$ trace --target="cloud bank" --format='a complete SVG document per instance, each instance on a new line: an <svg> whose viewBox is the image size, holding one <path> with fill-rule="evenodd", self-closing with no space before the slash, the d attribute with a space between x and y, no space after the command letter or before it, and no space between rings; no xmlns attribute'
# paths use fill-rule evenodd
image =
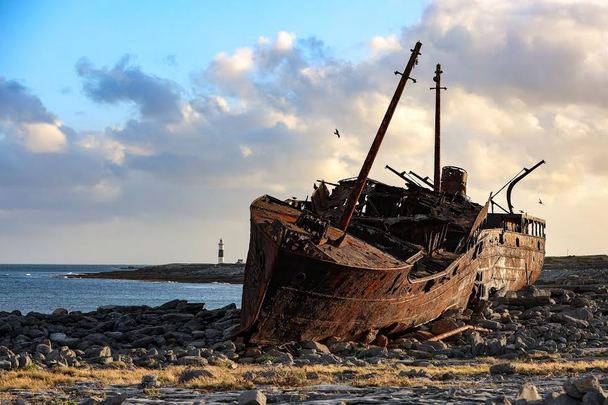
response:
<svg viewBox="0 0 608 405"><path fill-rule="evenodd" d="M248 204L255 197L268 192L282 198L308 195L316 178L332 180L356 175L399 79L391 72L402 69L416 40L423 41L422 57L414 72L418 84L408 84L371 176L398 185L400 180L382 170L385 164L425 174L432 174L433 96L429 90L436 62L442 64L447 91L443 95L443 162L468 169L471 195L481 201L524 166L528 167L543 158L550 163L530 176L515 193L515 206L548 219L549 254L605 252L605 248L590 229L608 227L608 217L596 214L608 203L608 165L605 153L608 148L607 82L608 50L608 7L604 3L499 1L470 3L457 0L429 4L419 23L389 36L369 38L369 57L356 62L337 59L319 38L297 38L297 33L280 32L273 38L251 39L251 45L218 54L211 62L192 73L192 88L184 89L171 80L149 73L126 56L111 67L96 66L84 58L75 65L84 93L97 104L131 104L133 116L121 125L78 132L65 125L20 83L0 78L0 185L5 191L0 198L0 217L6 225L0 233L0 253L17 262L22 255L34 261L99 261L148 262L213 260L215 240L223 235L235 259L246 255L248 235ZM339 127L340 140L331 134ZM547 206L536 204L540 196Z"/></svg>

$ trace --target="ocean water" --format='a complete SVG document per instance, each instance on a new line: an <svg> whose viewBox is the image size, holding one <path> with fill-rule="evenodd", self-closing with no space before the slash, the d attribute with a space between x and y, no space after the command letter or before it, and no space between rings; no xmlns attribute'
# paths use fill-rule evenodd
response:
<svg viewBox="0 0 608 405"><path fill-rule="evenodd" d="M113 265L16 265L0 264L0 311L20 310L24 314L31 311L48 313L59 307L70 310L91 311L102 305L142 305L157 306L174 299L183 299L192 302L205 302L208 309L218 308L235 302L240 308L242 289L242 285L215 283L188 283L154 282L122 280L72 279L65 278L66 274L112 271L125 266Z"/></svg>

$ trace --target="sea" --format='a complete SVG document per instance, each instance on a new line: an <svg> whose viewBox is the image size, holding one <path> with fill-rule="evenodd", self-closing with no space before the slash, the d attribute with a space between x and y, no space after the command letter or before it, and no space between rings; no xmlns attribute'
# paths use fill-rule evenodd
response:
<svg viewBox="0 0 608 405"><path fill-rule="evenodd" d="M241 303L242 285L219 283L187 283L92 279L75 279L65 277L71 274L112 271L126 268L122 265L54 265L0 264L0 311L11 311L18 310L25 314L31 311L49 313L58 308L64 308L70 311L92 311L101 306L112 305L140 305L157 306L175 299L186 300L190 302L205 303L207 309L219 308L234 302L239 308Z"/></svg>

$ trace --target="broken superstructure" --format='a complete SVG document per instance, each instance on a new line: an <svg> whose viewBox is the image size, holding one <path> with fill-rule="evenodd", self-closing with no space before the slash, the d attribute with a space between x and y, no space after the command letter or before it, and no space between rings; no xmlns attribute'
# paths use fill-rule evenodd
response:
<svg viewBox="0 0 608 405"><path fill-rule="evenodd" d="M395 334L437 318L448 309L462 309L472 302L485 299L498 291L515 290L534 282L542 269L545 244L544 221L524 214L513 214L510 199L511 186L508 190L509 212L492 213L495 202L491 199L483 206L470 201L466 194L467 172L454 166L444 167L438 179L439 145L439 113L436 117L435 179L433 183L413 173L399 172L386 166L405 181L405 187L390 186L367 177L398 102L419 55L421 44L417 42L358 177L333 183L319 181L310 201L282 201L269 196L261 196L251 204L251 234L243 290L241 332L253 342L273 343L297 340L320 340L331 336L365 340L376 333ZM435 78L438 112L441 68L438 64ZM535 166L514 181L534 170Z"/></svg>

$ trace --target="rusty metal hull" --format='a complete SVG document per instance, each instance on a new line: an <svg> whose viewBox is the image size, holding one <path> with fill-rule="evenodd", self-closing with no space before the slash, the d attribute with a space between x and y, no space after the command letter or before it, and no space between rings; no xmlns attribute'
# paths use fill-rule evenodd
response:
<svg viewBox="0 0 608 405"><path fill-rule="evenodd" d="M452 277L451 273L457 264L447 269L445 273L413 282L407 278L412 265L397 268L377 269L356 268L339 264L321 261L286 251L264 237L263 241L254 244L268 246L269 260L273 265L271 269L258 265L248 265L246 271L251 279L268 280L257 317L252 326L251 341L259 343L272 343L296 340L318 340L332 336L338 336L349 339L358 339L371 330L384 329L384 333L395 333L427 322L440 316L449 307L465 308L475 277L475 271L461 271ZM244 318L249 312L245 308L253 309L255 305L248 305L251 295L243 294ZM256 231L253 235L261 235Z"/></svg>
<svg viewBox="0 0 608 405"><path fill-rule="evenodd" d="M485 298L497 291L504 290L517 290L536 281L539 277L543 267L545 252L545 241L543 237L535 236L499 229L483 230L478 239L477 247L478 253L475 262L478 274L476 284L483 286Z"/></svg>
<svg viewBox="0 0 608 405"><path fill-rule="evenodd" d="M394 333L435 319L449 307L465 307L475 279L475 269L469 265L470 253L465 254L442 272L429 277L411 280L409 275L416 258L410 263L394 261L396 265L378 268L368 268L316 258L287 247L280 229L284 222L293 225L296 216L291 208L278 206L283 210L260 219L256 202L252 206L251 236L243 295L242 326L253 342L270 343L307 339L316 340L334 336L352 339L360 338L371 330L381 330L385 333ZM348 249L339 247L328 247L334 250Z"/></svg>
<svg viewBox="0 0 608 405"><path fill-rule="evenodd" d="M427 277L414 277L413 268L426 255L421 252L402 262L387 255L373 262L370 257L353 262L354 251L367 251L377 256L382 254L376 248L349 235L340 246L332 246L331 239L318 245L310 241L306 230L295 225L300 211L268 197L261 197L251 205L251 235L243 290L241 331L252 342L265 344L306 340L320 340L333 336L349 339L364 339L372 330L387 334L395 334L436 319L449 308L464 309L471 299L487 297L489 293L502 289L515 290L535 281L540 273L544 255L544 239L500 229L483 229L470 248L457 257L442 271ZM340 231L332 227L329 234L339 235Z"/></svg>

